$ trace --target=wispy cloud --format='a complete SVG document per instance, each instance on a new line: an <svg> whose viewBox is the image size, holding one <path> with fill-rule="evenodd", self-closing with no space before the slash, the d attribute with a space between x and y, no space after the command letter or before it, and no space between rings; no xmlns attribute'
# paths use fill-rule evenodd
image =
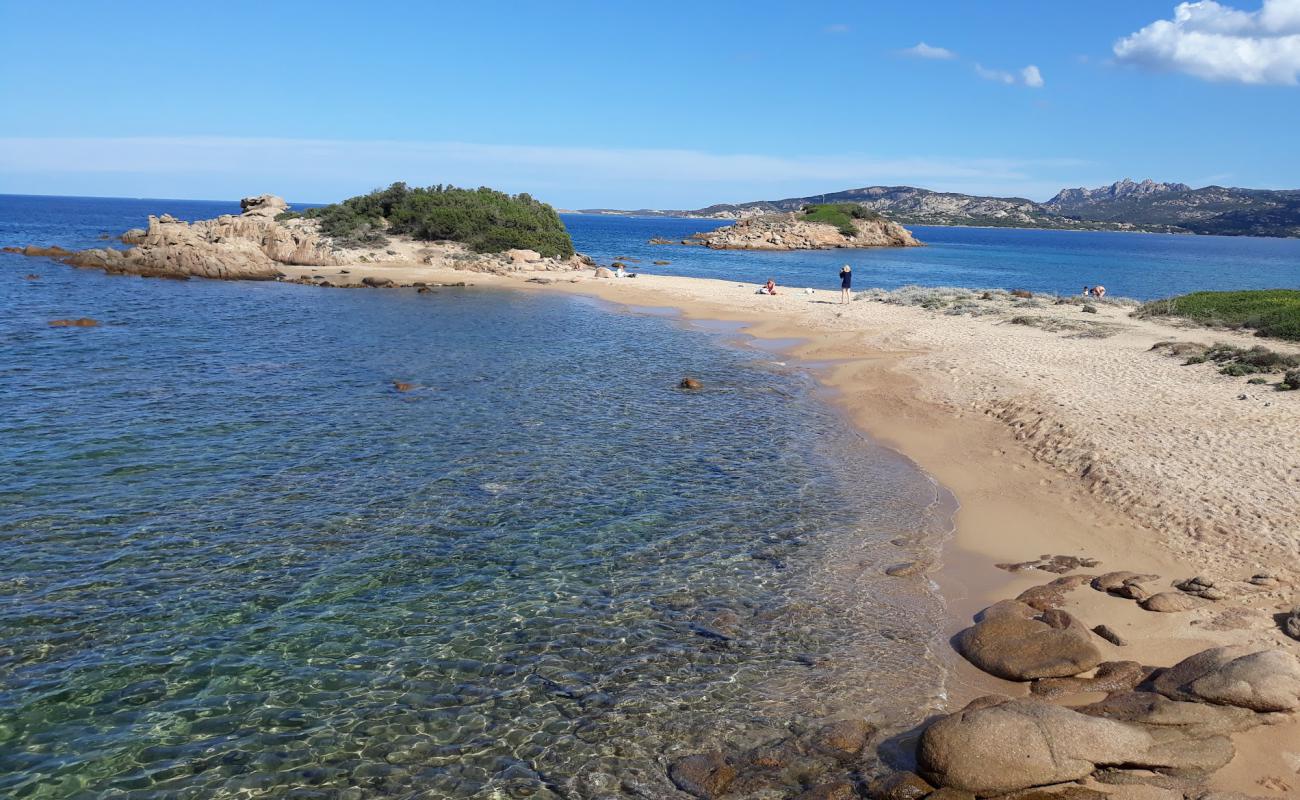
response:
<svg viewBox="0 0 1300 800"><path fill-rule="evenodd" d="M937 46L931 46L924 42L919 42L915 46L901 50L902 54L913 57L938 60L951 60L957 57L956 53L946 48Z"/></svg>
<svg viewBox="0 0 1300 800"><path fill-rule="evenodd" d="M1004 70L987 68L976 62L974 69L977 75L984 79L1008 85L1021 85L1031 88L1041 88L1046 84L1038 67L1034 65L1029 65L1014 73Z"/></svg>
<svg viewBox="0 0 1300 800"><path fill-rule="evenodd" d="M143 138L0 138L0 191L91 193L115 186L109 193L180 197L232 197L266 191L319 201L335 199L401 179L416 184L490 185L510 191L531 191L555 203L572 207L621 206L696 207L722 198L755 199L882 183L908 183L955 190L1019 193L1044 185L1042 172L1081 164L1073 159L950 158L921 156L885 158L854 154L780 156L673 149L600 148L437 142L211 137Z"/></svg>
<svg viewBox="0 0 1300 800"><path fill-rule="evenodd" d="M824 32L834 34L843 34L852 31L849 25L841 23L834 23L836 24L831 24L824 27Z"/></svg>
<svg viewBox="0 0 1300 800"><path fill-rule="evenodd" d="M1174 10L1173 19L1158 20L1115 42L1112 49L1119 61L1157 70L1180 72L1207 80L1253 84L1300 85L1300 0L1264 0L1260 10L1246 11L1209 0L1181 3Z"/></svg>

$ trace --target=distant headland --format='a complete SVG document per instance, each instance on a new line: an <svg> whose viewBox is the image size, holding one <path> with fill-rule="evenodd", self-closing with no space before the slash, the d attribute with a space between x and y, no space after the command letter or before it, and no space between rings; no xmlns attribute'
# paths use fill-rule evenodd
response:
<svg viewBox="0 0 1300 800"><path fill-rule="evenodd" d="M873 186L801 197L713 205L693 210L639 210L585 209L578 213L744 219L760 215L797 211L810 204L852 203L904 224L1126 231L1279 237L1300 237L1300 190L1268 190L1210 186L1194 189L1187 184L1124 180L1094 189L1068 187L1044 203L1016 197L1004 198L935 191L907 186Z"/></svg>

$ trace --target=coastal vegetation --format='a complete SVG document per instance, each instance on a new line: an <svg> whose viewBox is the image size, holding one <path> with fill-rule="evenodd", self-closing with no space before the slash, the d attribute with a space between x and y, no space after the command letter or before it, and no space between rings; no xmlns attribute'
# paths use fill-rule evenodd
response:
<svg viewBox="0 0 1300 800"><path fill-rule="evenodd" d="M1262 290L1218 292L1199 292L1146 303L1136 313L1142 317L1164 316L1179 317L1205 326L1254 329L1258 335L1300 341L1300 290L1274 289Z"/></svg>
<svg viewBox="0 0 1300 800"><path fill-rule="evenodd" d="M399 181L384 189L380 189L327 206L282 214L277 219L300 217L319 220L321 232L343 247L377 246L387 243L387 234L402 234L424 241L452 241L464 243L474 252L487 253L516 249L534 250L545 257L567 257L574 254L571 237L554 208L525 194L511 195L484 187L472 190L440 185L412 188Z"/></svg>
<svg viewBox="0 0 1300 800"><path fill-rule="evenodd" d="M855 236L858 231L853 221L861 219L868 220L880 219L879 214L854 203L834 203L832 204L810 204L803 207L801 217L802 221L829 224L835 226L841 234L847 237Z"/></svg>

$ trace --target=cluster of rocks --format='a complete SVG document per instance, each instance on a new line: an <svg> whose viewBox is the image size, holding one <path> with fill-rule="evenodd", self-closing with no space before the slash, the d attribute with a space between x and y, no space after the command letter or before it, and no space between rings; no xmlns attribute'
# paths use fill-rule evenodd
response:
<svg viewBox="0 0 1300 800"><path fill-rule="evenodd" d="M670 763L669 777L682 790L703 800L725 797L795 797L804 800L847 800L864 796L878 800L952 800L986 798L1009 800L1102 800L1109 796L1156 796L1194 800L1246 800L1243 795L1215 794L1205 787L1208 779L1236 755L1231 734L1294 719L1300 708L1300 658L1288 649L1245 645L1210 648L1163 669L1131 660L1107 660L1101 641L1124 647L1124 639L1104 624L1091 628L1061 608L1068 593L1083 586L1144 604L1166 594L1211 604L1227 597L1226 584L1202 576L1174 582L1172 592L1153 593L1144 587L1160 576L1116 570L1099 575L1067 574L986 608L952 640L956 650L976 667L999 678L1028 684L1028 697L993 695L977 698L960 711L930 720L917 739L914 771L886 772L866 749L874 732L867 723L839 721L808 736L797 735L745 751L697 753ZM1014 571L1068 572L1099 563L1083 557L1045 555L1034 561L997 565ZM1101 700L1073 707L1058 704L1060 698L1083 693L1104 694ZM835 731L846 734L834 754L815 743ZM1271 588L1281 579L1262 573L1246 583ZM1299 607L1282 624L1293 624L1300 639Z"/></svg>
<svg viewBox="0 0 1300 800"><path fill-rule="evenodd" d="M899 247L922 246L903 225L881 218L868 220L860 219L852 221L857 231L854 236L845 236L835 225L803 221L794 212L750 218L709 232L698 233L680 243L719 249L784 250L874 247ZM650 243L668 243L668 240L652 239Z"/></svg>
<svg viewBox="0 0 1300 800"><path fill-rule="evenodd" d="M848 719L834 721L812 730L797 731L788 736L737 752L711 751L684 756L673 761L668 768L668 776L677 788L702 800L731 796L795 797L799 800L847 800L858 797L857 787L863 767L872 761L869 746L877 731L865 720Z"/></svg>

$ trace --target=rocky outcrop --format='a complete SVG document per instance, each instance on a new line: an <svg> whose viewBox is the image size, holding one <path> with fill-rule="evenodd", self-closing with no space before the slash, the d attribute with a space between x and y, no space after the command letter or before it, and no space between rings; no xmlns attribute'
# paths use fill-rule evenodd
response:
<svg viewBox="0 0 1300 800"><path fill-rule="evenodd" d="M844 236L834 225L802 221L796 212L755 217L713 231L695 234L688 242L715 249L790 250L873 247L904 247L921 245L906 228L899 224L882 218L853 220L857 233L852 236Z"/></svg>
<svg viewBox="0 0 1300 800"><path fill-rule="evenodd" d="M74 266L100 268L110 272L176 278L200 277L226 279L275 279L280 264L320 266L343 264L345 260L333 251L327 239L320 236L313 221L303 220L276 221L276 216L288 208L284 200L271 194L241 199L242 214L223 215L214 219L188 223L168 215L150 216L147 229L133 229L122 235L122 241L133 246L126 250L91 249L74 253L25 253L31 255L50 255Z"/></svg>

